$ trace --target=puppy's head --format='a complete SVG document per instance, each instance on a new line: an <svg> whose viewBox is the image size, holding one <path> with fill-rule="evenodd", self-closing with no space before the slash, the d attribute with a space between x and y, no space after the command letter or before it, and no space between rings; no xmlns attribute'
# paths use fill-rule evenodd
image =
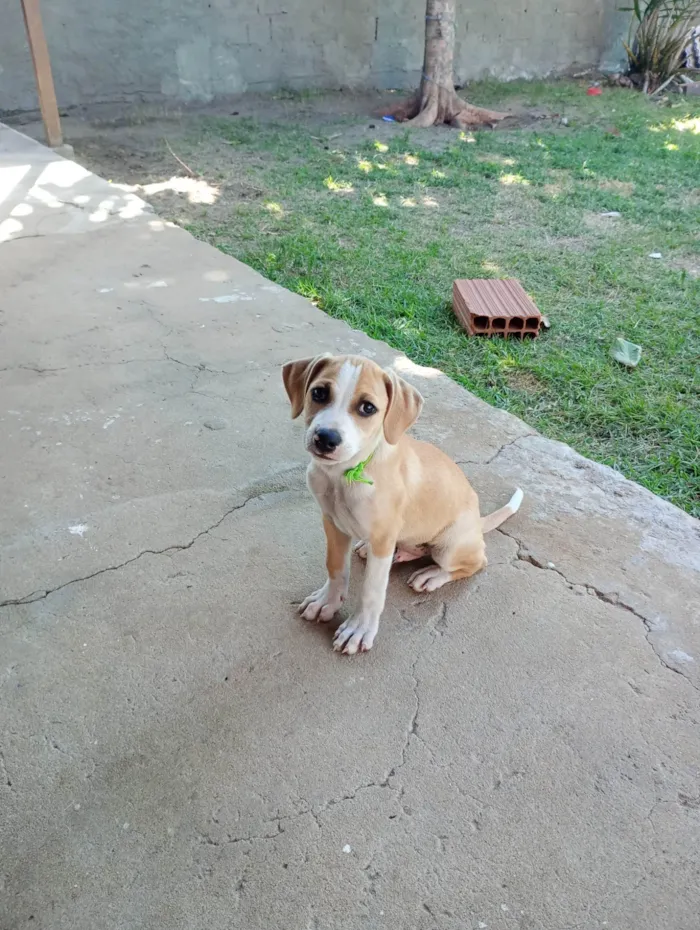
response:
<svg viewBox="0 0 700 930"><path fill-rule="evenodd" d="M376 448L382 437L391 445L396 444L401 436L417 419L423 403L421 394L393 373L385 371L372 361L359 356L332 356L327 354L287 363L283 368L283 382L291 403L292 417L296 419L303 411L306 425L305 446L316 459L329 463L346 463L364 453L368 454Z"/></svg>

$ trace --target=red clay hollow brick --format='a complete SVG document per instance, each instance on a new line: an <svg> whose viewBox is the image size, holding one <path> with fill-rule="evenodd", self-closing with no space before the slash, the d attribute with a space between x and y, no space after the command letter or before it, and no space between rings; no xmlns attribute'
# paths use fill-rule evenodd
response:
<svg viewBox="0 0 700 930"><path fill-rule="evenodd" d="M469 335L510 336L521 338L534 338L539 334L543 316L516 279L493 280L489 279L463 279L453 281L453 310L460 324Z"/></svg>

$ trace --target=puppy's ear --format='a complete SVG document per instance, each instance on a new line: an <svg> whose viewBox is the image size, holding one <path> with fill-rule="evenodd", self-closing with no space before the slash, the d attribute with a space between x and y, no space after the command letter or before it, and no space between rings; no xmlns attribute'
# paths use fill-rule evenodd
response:
<svg viewBox="0 0 700 930"><path fill-rule="evenodd" d="M306 391L311 380L315 377L323 363L332 356L328 352L318 356L289 362L283 366L282 371L284 386L291 403L291 413L293 419L297 418L303 410Z"/></svg>
<svg viewBox="0 0 700 930"><path fill-rule="evenodd" d="M417 419L423 406L423 398L417 390L393 372L385 372L384 375L389 401L384 420L384 434L388 444L395 445L406 430L410 428Z"/></svg>

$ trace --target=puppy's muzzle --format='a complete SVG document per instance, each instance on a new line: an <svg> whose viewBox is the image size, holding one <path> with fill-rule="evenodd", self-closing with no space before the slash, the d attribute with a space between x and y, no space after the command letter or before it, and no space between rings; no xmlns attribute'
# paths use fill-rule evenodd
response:
<svg viewBox="0 0 700 930"><path fill-rule="evenodd" d="M333 429L320 428L314 433L313 440L313 445L314 451L321 455L329 455L337 449L342 443L342 436L337 430Z"/></svg>

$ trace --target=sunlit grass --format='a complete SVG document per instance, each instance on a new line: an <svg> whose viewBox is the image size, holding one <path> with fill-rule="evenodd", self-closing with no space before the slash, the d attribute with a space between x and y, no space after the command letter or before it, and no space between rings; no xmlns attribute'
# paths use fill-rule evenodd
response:
<svg viewBox="0 0 700 930"><path fill-rule="evenodd" d="M695 117L693 118L689 118L678 120L674 120L671 125L676 130L682 132L689 132L693 134L700 134L700 117Z"/></svg>
<svg viewBox="0 0 700 930"><path fill-rule="evenodd" d="M530 181L518 173L519 174L504 174L500 176L500 182L504 185L519 185L530 186Z"/></svg>
<svg viewBox="0 0 700 930"><path fill-rule="evenodd" d="M331 191L343 193L351 193L354 189L352 183L345 181L340 181L336 180L331 176L327 176L323 182L327 189Z"/></svg>

